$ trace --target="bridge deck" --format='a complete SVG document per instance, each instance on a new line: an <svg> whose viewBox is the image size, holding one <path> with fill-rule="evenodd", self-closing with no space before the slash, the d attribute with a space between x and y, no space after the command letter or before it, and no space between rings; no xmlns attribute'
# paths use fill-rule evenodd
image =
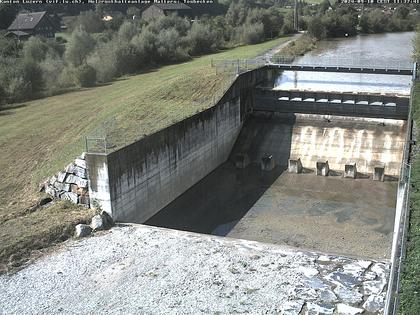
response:
<svg viewBox="0 0 420 315"><path fill-rule="evenodd" d="M287 91L257 88L255 98L254 111L265 111L289 113L317 114L326 115L336 115L374 118L407 119L409 110L409 97L392 95L350 93L324 92Z"/></svg>

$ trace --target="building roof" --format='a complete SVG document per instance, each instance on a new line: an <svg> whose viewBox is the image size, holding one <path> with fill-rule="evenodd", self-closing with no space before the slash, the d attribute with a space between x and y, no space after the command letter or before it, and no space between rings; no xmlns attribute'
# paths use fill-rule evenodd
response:
<svg viewBox="0 0 420 315"><path fill-rule="evenodd" d="M19 14L8 28L9 31L14 30L23 30L34 29L46 14L46 10L41 12L37 12L23 13Z"/></svg>
<svg viewBox="0 0 420 315"><path fill-rule="evenodd" d="M191 7L183 3L165 3L161 4L159 3L155 3L157 4L153 4L161 9L166 11L173 10L191 10Z"/></svg>
<svg viewBox="0 0 420 315"><path fill-rule="evenodd" d="M13 35L11 34L18 36L30 36L30 34L26 32L22 31L10 31L6 33L6 36Z"/></svg>

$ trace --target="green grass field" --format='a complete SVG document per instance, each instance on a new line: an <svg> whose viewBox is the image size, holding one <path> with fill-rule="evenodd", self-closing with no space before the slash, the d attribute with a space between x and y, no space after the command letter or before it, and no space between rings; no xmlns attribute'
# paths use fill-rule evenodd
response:
<svg viewBox="0 0 420 315"><path fill-rule="evenodd" d="M209 67L212 59L241 59L254 57L289 39L285 37L256 45L239 47L234 49L202 57L180 64L165 66L158 69L134 76L124 77L108 85L68 93L15 105L8 109L0 112L0 200L0 262L5 266L11 254L15 254L13 261L20 260L22 255L26 257L29 249L43 247L51 242L65 238L75 223L87 219L92 213L62 202L43 210L30 213L24 211L39 199L40 195L37 191L38 184L62 169L85 149L85 136L91 133L112 117L116 118L117 139L124 142L130 142L160 129L206 108L210 106L213 95L222 91L229 79L228 75L217 75L214 68Z"/></svg>
<svg viewBox="0 0 420 315"><path fill-rule="evenodd" d="M409 229L407 243L407 252L403 267L403 273L401 287L401 296L400 313L404 315L420 314L420 156L420 152L415 155L414 161L412 161L410 202L411 208L410 207ZM417 132L417 138L420 125L420 84L416 83L413 103L413 117Z"/></svg>

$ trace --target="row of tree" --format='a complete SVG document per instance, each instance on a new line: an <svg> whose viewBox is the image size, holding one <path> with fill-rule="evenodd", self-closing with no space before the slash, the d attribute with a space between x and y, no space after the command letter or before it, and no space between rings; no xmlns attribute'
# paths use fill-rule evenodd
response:
<svg viewBox="0 0 420 315"><path fill-rule="evenodd" d="M37 37L32 37L22 44L5 37L0 37L0 97L3 101L16 102L43 95L55 94L73 87L88 87L100 83L108 82L124 74L136 73L141 70L166 64L188 60L192 57L243 44L254 44L279 35L292 29L290 18L283 16L277 7L264 8L253 8L232 1L225 16L205 16L195 22L174 15L148 20L124 20L117 30L104 26L101 15L94 11L82 12L74 22L70 36L65 44L60 44L56 41L50 41Z"/></svg>
<svg viewBox="0 0 420 315"><path fill-rule="evenodd" d="M418 13L410 14L410 10L406 7L400 6L393 11L386 11L379 9L367 10L359 17L360 12L351 7L339 7L334 10L326 10L320 14L310 18L307 22L307 26L308 34L318 39L329 37L333 37L352 36L357 34L359 28L361 33L376 33L389 32L410 31L414 30L419 20Z"/></svg>

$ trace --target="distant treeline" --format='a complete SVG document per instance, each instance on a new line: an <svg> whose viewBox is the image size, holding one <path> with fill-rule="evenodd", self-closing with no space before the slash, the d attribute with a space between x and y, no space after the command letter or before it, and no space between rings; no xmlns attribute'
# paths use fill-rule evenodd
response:
<svg viewBox="0 0 420 315"><path fill-rule="evenodd" d="M411 31L415 29L419 19L419 13L404 6L399 6L392 10L373 9L365 10L363 13L350 6L342 7L338 7L333 10L321 4L321 11L313 17L308 18L306 27L308 31L308 34L318 39L329 37L353 36L359 33L363 33L367 34L389 32Z"/></svg>

